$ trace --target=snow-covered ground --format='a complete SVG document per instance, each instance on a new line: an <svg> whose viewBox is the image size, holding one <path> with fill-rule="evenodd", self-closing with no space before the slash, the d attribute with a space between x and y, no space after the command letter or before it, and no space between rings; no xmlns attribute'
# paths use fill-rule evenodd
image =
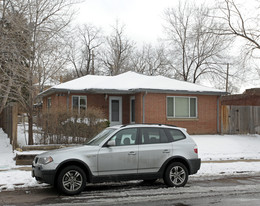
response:
<svg viewBox="0 0 260 206"><path fill-rule="evenodd" d="M235 175L243 173L250 174L260 173L260 135L193 135L192 137L197 143L199 150L199 156L203 162L198 173L192 177L202 179L211 177L213 178L225 175ZM31 177L31 171L25 171L20 166L16 166L13 159L18 151L13 151L6 134L5 134L0 127L0 190L11 190L22 187L41 187L47 184L39 184L35 179ZM27 142L21 140L25 139L24 133L22 128L18 128L18 138L20 142Z"/></svg>

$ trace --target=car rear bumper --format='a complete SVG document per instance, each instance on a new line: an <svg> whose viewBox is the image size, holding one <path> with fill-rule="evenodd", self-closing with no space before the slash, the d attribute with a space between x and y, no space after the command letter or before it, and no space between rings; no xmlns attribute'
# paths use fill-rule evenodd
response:
<svg viewBox="0 0 260 206"><path fill-rule="evenodd" d="M190 170L190 175L197 173L197 172L200 168L201 164L201 159L197 158L199 159L189 159L188 162L189 160Z"/></svg>

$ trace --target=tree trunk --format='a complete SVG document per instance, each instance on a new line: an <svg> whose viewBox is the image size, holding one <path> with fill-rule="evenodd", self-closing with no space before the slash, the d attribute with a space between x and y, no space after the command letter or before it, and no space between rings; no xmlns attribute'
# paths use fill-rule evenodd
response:
<svg viewBox="0 0 260 206"><path fill-rule="evenodd" d="M29 145L33 145L34 144L33 135L33 118L32 114L28 114L28 135L29 133L28 143Z"/></svg>

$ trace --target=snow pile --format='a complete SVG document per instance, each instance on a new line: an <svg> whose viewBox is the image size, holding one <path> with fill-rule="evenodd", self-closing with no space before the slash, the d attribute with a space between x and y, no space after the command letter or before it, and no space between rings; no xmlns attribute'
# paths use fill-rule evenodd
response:
<svg viewBox="0 0 260 206"><path fill-rule="evenodd" d="M10 143L10 139L6 136L8 135L3 132L2 128L0 128L0 151L1 155L0 156L0 170L9 169L15 166L15 162L13 158L15 157L15 153L13 152L12 147Z"/></svg>
<svg viewBox="0 0 260 206"><path fill-rule="evenodd" d="M9 170L7 171L1 171L0 174L0 193L2 189L3 190L14 190L15 188L24 187L24 188L31 187L42 187L46 185L47 184L40 184L34 179L36 178L32 178L31 173L31 171L13 170Z"/></svg>

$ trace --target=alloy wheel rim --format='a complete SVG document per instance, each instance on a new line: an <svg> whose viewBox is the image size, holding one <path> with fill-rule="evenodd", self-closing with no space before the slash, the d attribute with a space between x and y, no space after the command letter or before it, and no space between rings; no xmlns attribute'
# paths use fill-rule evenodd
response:
<svg viewBox="0 0 260 206"><path fill-rule="evenodd" d="M68 172L64 174L62 181L64 188L68 191L72 191L70 192L76 191L81 187L83 182L83 178L81 174L77 171L75 170L72 170L68 171Z"/></svg>
<svg viewBox="0 0 260 206"><path fill-rule="evenodd" d="M170 174L170 179L174 185L178 186L179 185L183 184L185 180L186 176L185 170L181 167L179 166L175 166L171 169Z"/></svg>

